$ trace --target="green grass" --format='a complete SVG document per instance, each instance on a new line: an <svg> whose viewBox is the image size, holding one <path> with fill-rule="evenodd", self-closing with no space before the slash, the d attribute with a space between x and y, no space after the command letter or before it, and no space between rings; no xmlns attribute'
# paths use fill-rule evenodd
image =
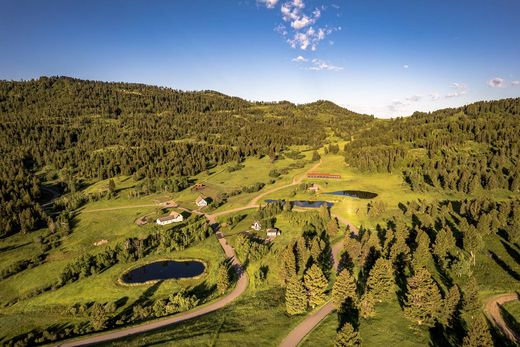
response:
<svg viewBox="0 0 520 347"><path fill-rule="evenodd" d="M337 315L333 313L327 316L315 329L310 332L300 344L301 347L309 347L320 346L324 347L333 345L333 342L336 336L336 331L338 326L338 322Z"/></svg>

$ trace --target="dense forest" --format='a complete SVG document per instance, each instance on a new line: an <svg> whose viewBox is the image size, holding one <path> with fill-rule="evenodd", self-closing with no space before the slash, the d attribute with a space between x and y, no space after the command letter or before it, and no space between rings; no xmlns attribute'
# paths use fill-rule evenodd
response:
<svg viewBox="0 0 520 347"><path fill-rule="evenodd" d="M406 181L413 190L420 191L435 188L466 193L472 193L479 189L502 189L519 192L520 185L520 99L506 99L497 101L477 103L458 108L441 110L431 113L416 113L410 117L375 123L369 130L363 130L354 141L344 146L347 163L367 172L402 172Z"/></svg>
<svg viewBox="0 0 520 347"><path fill-rule="evenodd" d="M326 140L328 127L333 127L337 135L349 137L358 129L373 121L373 117L353 113L329 102L321 101L312 104L297 106L288 102L272 103L253 103L211 91L187 92L138 84L86 81L64 77L43 77L37 80L21 82L0 81L0 163L3 169L0 175L1 204L0 237L20 231L27 232L40 226L45 218L41 208L35 203L41 196L41 182L48 178L37 173L58 174L70 192L84 179L100 180L120 175L133 175L137 178L164 178L192 176L220 164L232 161L239 161L248 156L269 156L274 159L289 145L321 146Z"/></svg>

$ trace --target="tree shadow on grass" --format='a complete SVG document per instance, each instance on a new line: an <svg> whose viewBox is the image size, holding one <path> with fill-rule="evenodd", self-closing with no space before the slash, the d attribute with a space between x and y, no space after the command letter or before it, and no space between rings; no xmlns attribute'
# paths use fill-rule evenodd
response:
<svg viewBox="0 0 520 347"><path fill-rule="evenodd" d="M517 250L512 247L506 242L502 240L500 240L506 251L515 261L518 264L520 264L520 254Z"/></svg>
<svg viewBox="0 0 520 347"><path fill-rule="evenodd" d="M112 318L112 322L116 322L121 320L128 321L128 319L132 317L134 307L150 302L150 299L153 295L158 289L163 282L164 281L158 281L152 285L143 292L133 303L129 305L117 315Z"/></svg>
<svg viewBox="0 0 520 347"><path fill-rule="evenodd" d="M520 282L520 274L519 274L514 270L495 253L491 251L489 251L489 253L494 261L512 277L516 280Z"/></svg>

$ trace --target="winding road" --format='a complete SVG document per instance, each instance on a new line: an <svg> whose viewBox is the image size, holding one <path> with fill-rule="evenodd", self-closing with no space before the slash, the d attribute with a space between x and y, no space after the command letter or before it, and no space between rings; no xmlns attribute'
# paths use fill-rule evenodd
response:
<svg viewBox="0 0 520 347"><path fill-rule="evenodd" d="M224 236L221 232L217 232L216 236L227 258L232 259L232 264L236 271L238 278L235 288L227 295L207 305L201 306L189 311L181 313L167 318L145 323L116 330L66 340L58 344L58 346L70 347L75 346L86 346L105 342L151 331L169 326L175 324L213 312L226 306L246 291L249 282L248 277L241 264L236 257L235 251L227 242ZM274 192L299 184L303 181L306 173L316 169L322 163L320 161L298 178L293 178L292 183L269 190L261 193L251 200L246 206L219 212L214 214L206 214L196 210L191 212L203 215L207 218L210 223L216 224L216 217L244 210L258 207L258 201L263 197ZM343 242L339 242L332 247L334 259L335 267L337 267L338 260L336 256L341 248ZM150 205L134 206L125 206L114 208L98 209L105 211L115 210L124 208L147 207ZM95 212L93 210L83 212Z"/></svg>
<svg viewBox="0 0 520 347"><path fill-rule="evenodd" d="M501 313L501 306L507 303L512 301L519 300L519 297L517 293L507 293L491 297L484 305L484 311L489 320L502 331L507 338L519 345L520 345L520 332L513 330L506 322L503 317Z"/></svg>
<svg viewBox="0 0 520 347"><path fill-rule="evenodd" d="M324 305L310 314L291 331L281 343L279 347L295 347L326 317L335 310L335 306L331 300ZM332 247L332 251L334 262L334 268L337 272L340 260L340 253L343 247L343 240L342 240L335 243ZM358 229L354 226L343 219L336 215L332 215L335 217L341 222L350 228L351 232L357 233Z"/></svg>

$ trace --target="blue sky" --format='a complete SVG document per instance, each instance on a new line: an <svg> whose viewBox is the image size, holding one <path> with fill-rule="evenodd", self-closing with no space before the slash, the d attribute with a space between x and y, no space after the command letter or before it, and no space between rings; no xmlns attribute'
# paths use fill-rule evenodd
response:
<svg viewBox="0 0 520 347"><path fill-rule="evenodd" d="M383 117L410 115L415 110L425 111L465 104L478 100L520 96L520 0L429 1L412 0L402 1L343 0L329 1L305 0L229 0L115 1L0 0L0 79L18 80L36 78L42 75L64 75L95 80L139 82L187 90L211 89L252 100L288 100L298 103L327 99L356 111L370 113Z"/></svg>

